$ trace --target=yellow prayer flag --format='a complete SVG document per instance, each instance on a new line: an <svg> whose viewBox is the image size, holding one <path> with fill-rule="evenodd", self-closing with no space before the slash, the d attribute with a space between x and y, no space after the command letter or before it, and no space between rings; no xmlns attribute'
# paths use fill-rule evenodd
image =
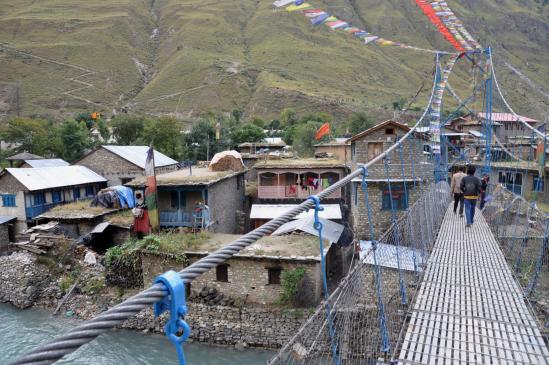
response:
<svg viewBox="0 0 549 365"><path fill-rule="evenodd" d="M308 3L304 3L302 4L297 6L293 4L287 7L286 10L290 12L303 10L307 10L312 9L312 6Z"/></svg>

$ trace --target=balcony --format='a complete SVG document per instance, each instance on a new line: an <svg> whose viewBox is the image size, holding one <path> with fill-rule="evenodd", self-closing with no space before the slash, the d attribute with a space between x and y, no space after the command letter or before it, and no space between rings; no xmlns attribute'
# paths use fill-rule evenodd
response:
<svg viewBox="0 0 549 365"><path fill-rule="evenodd" d="M258 198L263 199L297 199L302 200L307 199L310 195L314 195L319 193L325 189L321 187L316 189L312 188L308 188L304 189L298 185L276 185L274 186L258 186ZM341 199L341 191L340 189L330 195L329 195L327 199Z"/></svg>
<svg viewBox="0 0 549 365"><path fill-rule="evenodd" d="M209 213L196 213L179 210L173 210L171 211L160 211L159 214L160 222L160 226L165 227L193 227L200 228L209 226L210 222Z"/></svg>
<svg viewBox="0 0 549 365"><path fill-rule="evenodd" d="M59 202L55 203L46 203L41 205L37 205L29 207L26 207L26 218L29 219L33 219L43 213L49 210L58 205L62 204L62 202Z"/></svg>

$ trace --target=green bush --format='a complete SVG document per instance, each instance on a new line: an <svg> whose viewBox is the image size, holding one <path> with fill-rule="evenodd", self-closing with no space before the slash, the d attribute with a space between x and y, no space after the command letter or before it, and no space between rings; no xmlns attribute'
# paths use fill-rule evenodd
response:
<svg viewBox="0 0 549 365"><path fill-rule="evenodd" d="M282 279L281 283L283 290L279 299L279 303L284 305L288 305L290 304L295 305L298 299L300 283L304 278L306 274L306 269L301 267L293 270L287 271L282 271Z"/></svg>

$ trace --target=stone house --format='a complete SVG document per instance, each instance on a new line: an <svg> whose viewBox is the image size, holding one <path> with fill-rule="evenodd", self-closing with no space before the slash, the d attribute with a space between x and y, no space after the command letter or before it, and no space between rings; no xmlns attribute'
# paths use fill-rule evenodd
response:
<svg viewBox="0 0 549 365"><path fill-rule="evenodd" d="M185 227L206 228L210 231L221 233L238 233L242 232L243 225L242 221L245 196L244 172L223 171L219 172L210 171L206 168L192 168L179 170L157 175L158 207L161 227ZM135 190L144 190L146 183L145 178L139 178L125 184ZM197 210L198 206L206 204L208 210Z"/></svg>
<svg viewBox="0 0 549 365"><path fill-rule="evenodd" d="M245 142L238 145L238 152L244 154L253 155L275 153L282 153L287 144L280 138L272 137L274 138L265 138L259 142Z"/></svg>
<svg viewBox="0 0 549 365"><path fill-rule="evenodd" d="M544 177L540 178L539 173L539 168L536 162L509 162L504 161L500 162L495 162L491 163L490 184L503 184L508 190L513 192L518 195L521 195L528 199L532 198L534 193L537 193L537 200L543 203L549 203L549 195L547 192L549 181L549 165L546 165ZM477 176L481 177L482 171L483 163L476 163L477 171Z"/></svg>
<svg viewBox="0 0 549 365"><path fill-rule="evenodd" d="M305 275L300 291L301 306L314 306L319 303L322 295L322 282L320 260L318 249L318 238L306 235L291 236L272 236L263 238L253 245L237 254L228 260L198 277L191 284L187 284L187 295L191 296L201 291L203 287L214 288L220 293L228 297L250 305L270 305L278 303L283 292L282 275L285 271L290 271L299 268L305 269ZM160 254L156 252L144 252L142 256L142 267L144 284L151 283L157 275L171 269L181 270L181 263L174 259L170 259L168 255ZM235 235L223 235L209 234L208 240L201 245L185 252L189 265L197 261L239 237ZM327 270L330 280L338 280L345 271L341 269L342 263L339 247L326 245L325 250Z"/></svg>
<svg viewBox="0 0 549 365"><path fill-rule="evenodd" d="M145 176L145 168L148 146L126 146L104 145L89 153L73 164L85 166L108 179L108 186L122 185L136 178ZM178 166L178 162L157 151L154 151L155 165L155 170L157 174L177 170Z"/></svg>
<svg viewBox="0 0 549 365"><path fill-rule="evenodd" d="M256 228L281 213L286 207L290 208L306 199L311 195L317 194L347 175L348 167L341 161L331 158L306 158L298 159L263 160L256 163L254 167L257 175L257 195L252 204L250 216L251 228ZM347 214L345 207L348 203L348 189L344 187L339 189L323 200L324 208L331 207L323 214L329 214L326 219L346 220Z"/></svg>
<svg viewBox="0 0 549 365"><path fill-rule="evenodd" d="M500 141L500 142L505 143L509 142L509 137L526 136L532 136L532 131L528 128L512 113L503 113L493 112L491 116L492 124L496 126L495 131L496 135ZM536 127L539 121L528 117L520 116L521 119L532 127ZM478 120L483 123L487 120L487 116L485 112L481 112L476 115Z"/></svg>
<svg viewBox="0 0 549 365"><path fill-rule="evenodd" d="M0 210L0 215L16 216L18 228L26 228L26 223L55 206L86 198L91 198L102 188L106 185L106 179L84 166L60 166L56 167L28 168L8 168L0 172L0 195L2 199Z"/></svg>
<svg viewBox="0 0 549 365"><path fill-rule="evenodd" d="M315 156L327 154L331 155L338 160L345 164L346 164L350 161L351 149L350 143L347 142L347 138L336 138L335 140L327 142L314 145L315 152Z"/></svg>
<svg viewBox="0 0 549 365"><path fill-rule="evenodd" d="M397 149L390 153L388 161L388 180L384 160L379 161L368 169L369 174L367 178L369 203L372 209L374 229L377 237L391 226L392 208L396 210L397 220L407 208L413 204L422 193L421 188L426 186L432 178L433 166L429 158L429 153L424 151L423 146L426 141L425 134L417 133L408 138L402 145L402 157L404 164L404 177L403 175L400 154ZM362 165L373 159L388 149L405 134L411 130L408 126L394 121L388 120L356 135L349 139L351 146L351 171L357 170ZM369 239L369 227L367 211L364 200L365 196L362 187L362 177L353 179L350 205L354 230L359 239Z"/></svg>
<svg viewBox="0 0 549 365"><path fill-rule="evenodd" d="M25 161L26 160L33 160L44 159L44 157L30 153L26 152L22 152L8 157L5 159L10 162L10 167L20 167Z"/></svg>

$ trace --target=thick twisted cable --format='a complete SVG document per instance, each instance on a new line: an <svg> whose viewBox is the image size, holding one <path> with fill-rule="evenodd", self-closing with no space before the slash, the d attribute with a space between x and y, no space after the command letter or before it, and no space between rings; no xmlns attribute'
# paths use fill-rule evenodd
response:
<svg viewBox="0 0 549 365"><path fill-rule="evenodd" d="M91 341L100 335L121 324L127 319L160 300L166 295L167 291L161 284L156 284L92 319L78 325L74 329L31 351L8 365L46 365L53 364L64 356L73 352L83 345ZM273 232L283 224L288 222L298 214L314 207L314 201L306 200L289 211L232 242L215 252L185 268L179 273L185 282L190 282L199 276L222 263L259 239ZM398 143L405 141L414 132L426 116L433 99L437 79L433 77L433 83L428 103L421 117L411 129L398 141L383 153L379 155L363 166L368 167L380 161L397 147ZM362 174L363 169L358 169L316 195L321 199L325 198L354 179ZM438 66L439 59L438 54L435 60Z"/></svg>

